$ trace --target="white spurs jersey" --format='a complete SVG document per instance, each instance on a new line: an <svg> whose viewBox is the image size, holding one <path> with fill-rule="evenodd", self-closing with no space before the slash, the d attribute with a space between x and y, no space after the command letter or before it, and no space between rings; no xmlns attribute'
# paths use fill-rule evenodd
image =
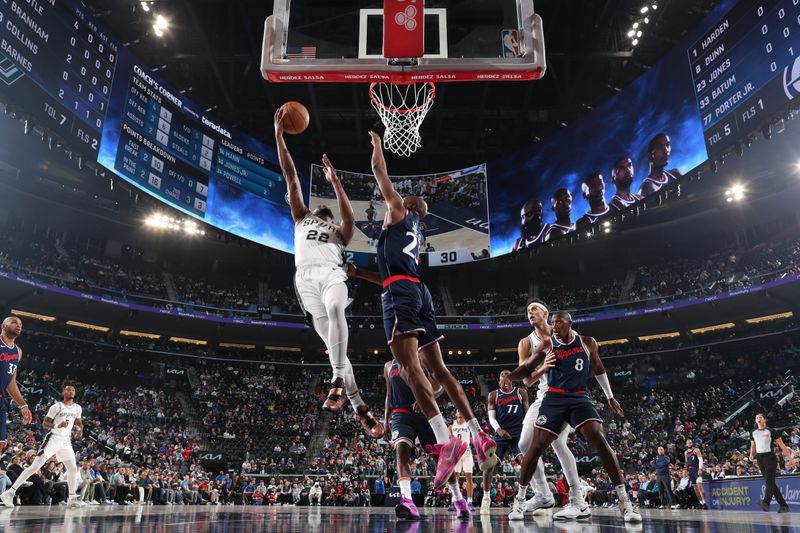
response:
<svg viewBox="0 0 800 533"><path fill-rule="evenodd" d="M457 438L461 440L467 444L467 449L468 451L471 441L471 434L466 420L462 425L454 421L452 425L452 434Z"/></svg>
<svg viewBox="0 0 800 533"><path fill-rule="evenodd" d="M64 404L62 401L58 401L50 407L47 413L47 417L53 419L53 429L49 432L55 436L70 438L75 420L81 418L82 410L81 406L75 403L68 405ZM59 427L65 420L67 423L66 427Z"/></svg>
<svg viewBox="0 0 800 533"><path fill-rule="evenodd" d="M296 267L316 265L329 266L343 266L343 253L345 248L338 226L328 223L309 212L303 219L295 224L295 234L294 238L295 250L295 263Z"/></svg>
<svg viewBox="0 0 800 533"><path fill-rule="evenodd" d="M537 400L543 399L545 394L549 388L548 383L547 373L544 373L539 379L539 384L537 388ZM534 330L528 337L531 345L531 354L533 354L542 341L537 335Z"/></svg>

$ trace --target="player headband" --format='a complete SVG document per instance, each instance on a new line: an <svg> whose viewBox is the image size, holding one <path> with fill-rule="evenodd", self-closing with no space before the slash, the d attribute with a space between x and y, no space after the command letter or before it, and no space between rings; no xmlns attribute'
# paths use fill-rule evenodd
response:
<svg viewBox="0 0 800 533"><path fill-rule="evenodd" d="M530 310L531 307L539 308L542 311L547 314L549 314L549 311L547 307L541 303L537 302L532 302L527 306L527 310Z"/></svg>

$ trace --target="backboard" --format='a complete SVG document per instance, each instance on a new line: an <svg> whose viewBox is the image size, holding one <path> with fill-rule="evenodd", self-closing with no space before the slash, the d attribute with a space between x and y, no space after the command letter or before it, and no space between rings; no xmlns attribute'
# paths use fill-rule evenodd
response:
<svg viewBox="0 0 800 533"><path fill-rule="evenodd" d="M261 67L263 76L270 82L349 82L356 83L379 82L527 81L542 78L545 70L544 38L541 19L534 11L533 0L275 0L273 14L265 22ZM407 36L419 35L419 49Z"/></svg>

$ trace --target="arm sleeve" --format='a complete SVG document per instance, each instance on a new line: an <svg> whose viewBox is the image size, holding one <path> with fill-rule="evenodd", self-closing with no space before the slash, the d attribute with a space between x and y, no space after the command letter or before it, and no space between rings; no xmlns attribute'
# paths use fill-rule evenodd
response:
<svg viewBox="0 0 800 533"><path fill-rule="evenodd" d="M594 376L601 387L607 399L613 398L613 393L611 389L610 383L606 372Z"/></svg>
<svg viewBox="0 0 800 533"><path fill-rule="evenodd" d="M496 431L501 428L501 427L497 421L496 416L496 410L489 410L488 412L488 416L491 427Z"/></svg>

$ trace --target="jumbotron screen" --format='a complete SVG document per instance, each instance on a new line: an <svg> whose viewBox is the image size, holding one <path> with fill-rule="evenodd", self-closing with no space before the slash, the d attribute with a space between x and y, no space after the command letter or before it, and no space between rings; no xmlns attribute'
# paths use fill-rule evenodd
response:
<svg viewBox="0 0 800 533"><path fill-rule="evenodd" d="M476 260L534 246L574 231L580 231L676 182L710 157L717 158L765 120L787 108L800 94L800 4L795 0L760 2L727 0L721 3L653 67L614 97L558 133L496 161L452 172L421 168L417 176L403 177L433 203L429 232L432 265ZM282 251L293 252L293 225L275 149L210 114L161 79L97 23L77 0L53 0L46 2L0 2L0 94L70 142L76 150L95 155L99 164L165 203L212 226ZM467 202L437 194L460 180L480 189L480 195ZM310 166L298 160L300 174L313 177L310 203L329 201ZM371 254L372 226L362 217L355 253ZM432 197L429 184L442 185ZM382 207L373 199L377 218ZM358 206L366 218L368 206Z"/></svg>

